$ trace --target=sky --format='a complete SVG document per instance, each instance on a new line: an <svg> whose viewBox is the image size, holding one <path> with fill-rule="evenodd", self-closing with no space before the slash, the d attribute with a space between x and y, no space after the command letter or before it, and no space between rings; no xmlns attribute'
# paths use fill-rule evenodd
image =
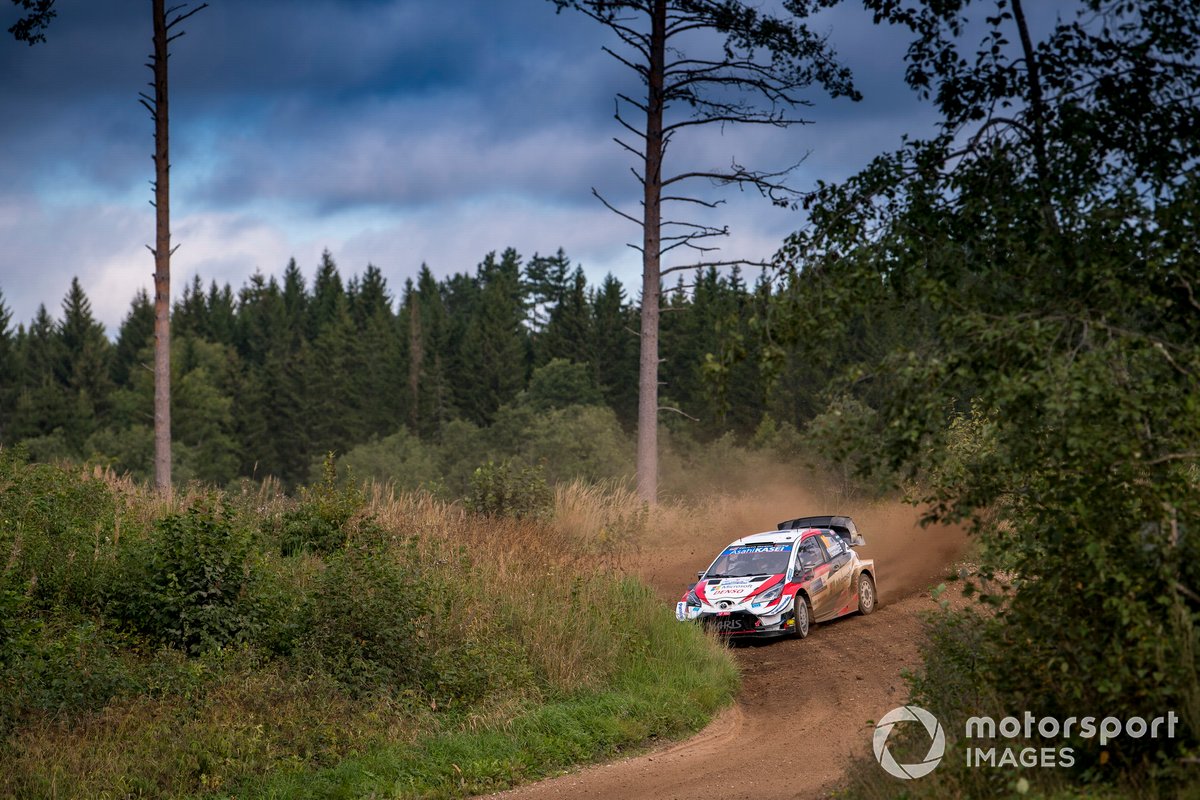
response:
<svg viewBox="0 0 1200 800"><path fill-rule="evenodd" d="M635 297L641 256L626 245L641 233L592 197L593 186L614 204L636 215L639 192L628 155L611 140L621 132L612 117L614 93L637 91L636 78L601 50L611 40L604 27L544 0L211 0L174 44L171 67L173 261L173 297L196 275L238 288L256 271L279 276L292 257L310 279L323 250L330 249L344 277L379 266L395 295L425 262L437 276L473 270L487 252L512 246L525 257L562 249L596 281L612 271ZM61 0L46 43L34 47L0 38L0 291L14 321L28 323L42 303L56 316L73 275L79 278L99 319L114 336L136 290L152 288L152 122L136 98L149 79L150 4L144 0ZM903 134L926 135L935 117L902 83L905 33L876 25L852 2L821 13L809 25L825 35L854 74L864 100L828 99L814 86L802 115L813 123L784 130L714 128L677 141L669 166L724 167L734 161L767 170L800 163L790 181L798 190L850 176L880 152L897 148ZM718 219L731 228L720 257L768 260L787 235L804 224L801 212L774 207L756 194L701 185L704 196L726 200ZM0 26L12 24L16 9L3 1Z"/></svg>

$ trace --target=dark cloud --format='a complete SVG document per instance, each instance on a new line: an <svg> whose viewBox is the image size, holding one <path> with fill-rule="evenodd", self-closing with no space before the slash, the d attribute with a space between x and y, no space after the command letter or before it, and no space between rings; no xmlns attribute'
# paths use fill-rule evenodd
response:
<svg viewBox="0 0 1200 800"><path fill-rule="evenodd" d="M194 271L238 284L255 268L276 272L290 255L315 258L324 246L343 247L357 270L370 260L388 267L395 286L424 260L446 271L469 268L487 250L514 244L528 251L564 247L597 269L629 270L631 230L590 197L591 186L633 211L638 195L627 156L610 139L620 132L612 118L614 90L631 86L632 76L600 50L606 31L574 12L557 13L546 0L254 0L217 0L190 21L172 56L173 181L179 277ZM71 275L79 273L111 327L151 268L142 243L153 237L149 200L151 121L135 99L149 78L150 8L127 0L63 0L46 44L33 47L0 41L0 193L0 235L16 258L0 268L0 287L19 318L27 320L40 300L54 308ZM903 86L901 60L908 41L895 30L875 27L859 6L846 3L815 19L855 72L864 102L828 101L815 90L805 115L816 124L786 131L706 132L678 143L672 157L716 168L737 159L772 168L809 157L794 175L799 186L846 177L879 151L897 146L902 133L927 130L932 118ZM746 234L734 249L761 257L801 220L736 192L725 212Z"/></svg>

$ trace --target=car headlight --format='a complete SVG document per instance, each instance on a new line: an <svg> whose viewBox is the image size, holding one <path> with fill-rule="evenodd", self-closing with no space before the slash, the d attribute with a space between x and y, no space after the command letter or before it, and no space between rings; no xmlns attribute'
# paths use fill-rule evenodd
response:
<svg viewBox="0 0 1200 800"><path fill-rule="evenodd" d="M780 584L768 590L755 598L756 603L764 603L775 600L780 597L783 591L783 585L781 582Z"/></svg>
<svg viewBox="0 0 1200 800"><path fill-rule="evenodd" d="M694 588L688 592L685 598L686 604L696 606L702 605L701 601L698 596Z"/></svg>

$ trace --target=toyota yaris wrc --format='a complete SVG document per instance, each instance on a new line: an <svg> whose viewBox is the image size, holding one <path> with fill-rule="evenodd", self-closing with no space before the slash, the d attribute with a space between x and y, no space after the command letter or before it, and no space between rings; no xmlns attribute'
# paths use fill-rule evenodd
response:
<svg viewBox="0 0 1200 800"><path fill-rule="evenodd" d="M877 597L874 560L859 558L852 548L865 543L849 517L826 516L800 518L780 523L778 530L740 538L726 547L677 604L676 617L682 621L696 620L722 636L808 636L811 625L858 611L865 615L874 611Z"/></svg>

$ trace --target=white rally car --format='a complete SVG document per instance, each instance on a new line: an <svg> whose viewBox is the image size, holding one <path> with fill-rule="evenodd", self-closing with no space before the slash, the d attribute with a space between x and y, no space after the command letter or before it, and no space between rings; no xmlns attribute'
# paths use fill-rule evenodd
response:
<svg viewBox="0 0 1200 800"><path fill-rule="evenodd" d="M703 573L677 604L676 615L680 621L697 621L723 636L807 636L813 623L827 621L856 611L865 615L873 612L877 598L874 560L859 558L852 548L865 543L851 519L843 516L802 517L780 523L778 530L744 537L729 544Z"/></svg>

